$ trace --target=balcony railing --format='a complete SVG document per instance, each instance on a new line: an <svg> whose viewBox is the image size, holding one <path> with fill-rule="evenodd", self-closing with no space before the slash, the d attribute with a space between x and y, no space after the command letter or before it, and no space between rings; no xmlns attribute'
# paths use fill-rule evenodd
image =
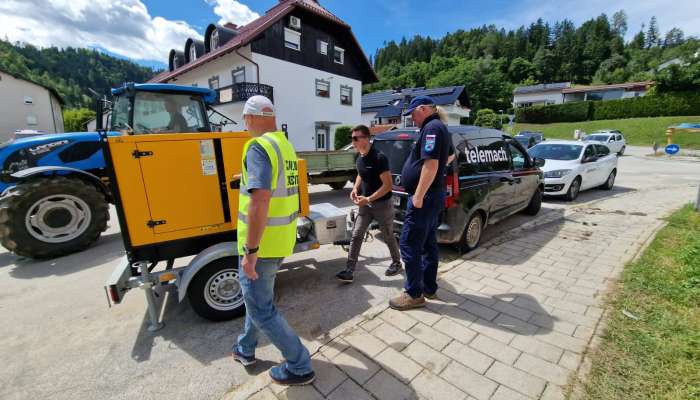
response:
<svg viewBox="0 0 700 400"><path fill-rule="evenodd" d="M274 103L273 92L273 87L269 85L245 82L243 83L237 83L219 88L217 91L218 96L215 104L223 104L246 101L251 97L255 95L261 95L267 97Z"/></svg>

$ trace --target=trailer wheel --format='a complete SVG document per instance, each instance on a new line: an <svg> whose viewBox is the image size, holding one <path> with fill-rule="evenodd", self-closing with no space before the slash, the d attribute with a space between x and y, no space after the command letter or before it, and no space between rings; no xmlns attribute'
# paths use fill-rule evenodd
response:
<svg viewBox="0 0 700 400"><path fill-rule="evenodd" d="M347 181L343 181L341 182L333 182L329 183L329 185L332 189L333 190L342 190L346 185Z"/></svg>
<svg viewBox="0 0 700 400"><path fill-rule="evenodd" d="M238 257L225 257L212 261L197 272L187 290L187 295L193 309L200 316L211 321L226 321L245 315L245 308L242 290L239 281Z"/></svg>
<svg viewBox="0 0 700 400"><path fill-rule="evenodd" d="M3 246L18 255L33 258L51 258L81 251L93 244L107 227L109 217L108 204L103 193L94 186L79 179L60 177L44 177L21 183L10 189L0 200L0 240Z"/></svg>

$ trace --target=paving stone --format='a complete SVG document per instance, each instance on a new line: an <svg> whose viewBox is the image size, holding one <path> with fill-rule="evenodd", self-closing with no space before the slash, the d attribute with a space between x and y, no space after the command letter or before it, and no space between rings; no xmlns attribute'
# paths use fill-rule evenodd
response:
<svg viewBox="0 0 700 400"><path fill-rule="evenodd" d="M526 309L535 313L544 314L547 312L545 306L535 299L531 297L518 296L518 297L514 299L511 303L515 306Z"/></svg>
<svg viewBox="0 0 700 400"><path fill-rule="evenodd" d="M536 283L532 283L527 289L528 292L538 293L546 296L551 298L560 299L564 297L566 293L560 290L548 287Z"/></svg>
<svg viewBox="0 0 700 400"><path fill-rule="evenodd" d="M375 318L364 321L360 324L360 328L361 327L368 332L370 332L373 330L383 322L384 321L379 318Z"/></svg>
<svg viewBox="0 0 700 400"><path fill-rule="evenodd" d="M374 357L386 348L386 344L369 333L361 329L357 329L343 336L343 339L353 347L359 350L370 357Z"/></svg>
<svg viewBox="0 0 700 400"><path fill-rule="evenodd" d="M530 324L522 320L510 316L508 315L502 314L492 321L494 324L502 328L506 328L511 330L519 334L524 335L534 335L540 329L537 325Z"/></svg>
<svg viewBox="0 0 700 400"><path fill-rule="evenodd" d="M556 288L559 284L559 282L555 280L548 279L542 276L538 276L530 274L529 274L523 279L531 283L535 283L551 288ZM544 272L543 275L548 274L548 272Z"/></svg>
<svg viewBox="0 0 700 400"><path fill-rule="evenodd" d="M379 354L375 359L381 366L402 381L406 383L410 382L423 368L423 367L403 354L389 347Z"/></svg>
<svg viewBox="0 0 700 400"><path fill-rule="evenodd" d="M403 383L387 372L381 369L364 387L379 400L418 400L418 396L411 387Z"/></svg>
<svg viewBox="0 0 700 400"><path fill-rule="evenodd" d="M347 378L346 374L336 367L334 366L332 362L322 355L316 354L312 359L312 363L316 376L313 384L320 393L326 396L342 383Z"/></svg>
<svg viewBox="0 0 700 400"><path fill-rule="evenodd" d="M515 337L514 333L488 321L482 320L481 319L476 321L470 325L470 329L483 334L489 337L500 341L507 344Z"/></svg>
<svg viewBox="0 0 700 400"><path fill-rule="evenodd" d="M323 346L320 350L323 355L330 360L334 358L339 354L346 350L350 345L341 338L337 337L328 343Z"/></svg>
<svg viewBox="0 0 700 400"><path fill-rule="evenodd" d="M313 386L309 385L304 386L295 386L287 387L284 391L277 395L278 400L321 400L325 398L315 390Z"/></svg>
<svg viewBox="0 0 700 400"><path fill-rule="evenodd" d="M491 400L528 400L531 398L515 391L505 386L500 385L494 394Z"/></svg>
<svg viewBox="0 0 700 400"><path fill-rule="evenodd" d="M349 348L332 360L337 366L353 379L357 382L363 384L380 369L376 363L369 359L354 348Z"/></svg>
<svg viewBox="0 0 700 400"><path fill-rule="evenodd" d="M466 327L470 326L473 322L479 319L477 316L473 315L462 309L455 306L448 305L440 309L440 313L445 317L447 317L460 324Z"/></svg>
<svg viewBox="0 0 700 400"><path fill-rule="evenodd" d="M553 383L560 385L565 385L567 382L569 371L555 364L541 359L525 353L518 359L514 365L515 367Z"/></svg>
<svg viewBox="0 0 700 400"><path fill-rule="evenodd" d="M441 318L441 315L428 309L422 308L417 309L413 309L404 311L404 313L418 321L429 326L431 326Z"/></svg>
<svg viewBox="0 0 700 400"><path fill-rule="evenodd" d="M510 344L510 346L522 351L536 356L540 358L554 363L558 362L562 355L563 350L555 346L539 341L532 337L520 336L516 336Z"/></svg>
<svg viewBox="0 0 700 400"><path fill-rule="evenodd" d="M565 389L559 386L549 383L546 388L540 399L541 400L565 400Z"/></svg>
<svg viewBox="0 0 700 400"><path fill-rule="evenodd" d="M253 395L248 398L248 400L278 400L274 393L273 393L271 389L266 387L267 388L264 388L260 391Z"/></svg>
<svg viewBox="0 0 700 400"><path fill-rule="evenodd" d="M386 343L391 347L399 351L403 350L409 344L414 340L414 338L390 324L385 322L383 322L370 333Z"/></svg>
<svg viewBox="0 0 700 400"><path fill-rule="evenodd" d="M461 324L449 318L442 318L432 327L462 343L469 343L477 334L477 333Z"/></svg>
<svg viewBox="0 0 700 400"><path fill-rule="evenodd" d="M433 328L421 323L418 323L407 332L415 338L425 343L431 347L439 351L443 349L451 340L450 337L439 332Z"/></svg>
<svg viewBox="0 0 700 400"><path fill-rule="evenodd" d="M582 353L586 346L586 342L580 339L565 335L555 331L548 332L541 329L537 333L537 339L561 348L565 350L569 350L578 353Z"/></svg>
<svg viewBox="0 0 700 400"><path fill-rule="evenodd" d="M460 276L456 276L449 281L455 288L458 292L463 293L470 291L477 291L483 288L485 286L477 280L470 279Z"/></svg>
<svg viewBox="0 0 700 400"><path fill-rule="evenodd" d="M329 400L372 400L372 396L356 383L349 379L344 382L344 383L331 393L332 394L326 398Z"/></svg>
<svg viewBox="0 0 700 400"><path fill-rule="evenodd" d="M494 359L466 345L454 341L448 345L443 352L445 354L462 364L481 374L485 373L488 368L492 365Z"/></svg>
<svg viewBox="0 0 700 400"><path fill-rule="evenodd" d="M442 373L441 377L476 399L481 400L487 400L494 392L499 384L470 369L456 362L451 362Z"/></svg>
<svg viewBox="0 0 700 400"><path fill-rule="evenodd" d="M514 305L510 302L504 301L499 301L494 304L490 307L503 313L522 320L526 321L531 318L534 313L531 311Z"/></svg>
<svg viewBox="0 0 700 400"><path fill-rule="evenodd" d="M417 362L425 368L435 374L439 374L450 362L450 358L419 341L413 341L402 353Z"/></svg>
<svg viewBox="0 0 700 400"><path fill-rule="evenodd" d="M457 294L445 289L440 288L436 294L437 296L437 300L445 305L452 305L456 306L464 302L465 298Z"/></svg>
<svg viewBox="0 0 700 400"><path fill-rule="evenodd" d="M479 333L476 338L469 343L469 346L487 355L508 365L512 365L520 354L520 351L501 342L490 338ZM518 338L517 336L514 340Z"/></svg>
<svg viewBox="0 0 700 400"><path fill-rule="evenodd" d="M577 370L581 362L581 355L570 351L564 351L558 363L559 365L572 371Z"/></svg>
<svg viewBox="0 0 700 400"><path fill-rule="evenodd" d="M384 321L388 322L403 331L407 331L416 324L419 322L417 321L406 314L400 311L395 310L391 309L387 309L378 316L384 320Z"/></svg>
<svg viewBox="0 0 700 400"><path fill-rule="evenodd" d="M461 400L466 399L467 395L459 389L438 376L424 370L411 383L411 385L419 396L423 399L428 400Z"/></svg>
<svg viewBox="0 0 700 400"><path fill-rule="evenodd" d="M458 307L463 309L471 314L475 315L481 318L489 321L494 319L499 313L499 312L492 309L476 302L469 300L467 300Z"/></svg>
<svg viewBox="0 0 700 400"><path fill-rule="evenodd" d="M528 396L537 398L544 390L546 382L540 378L499 362L497 360L487 372L486 376L499 383Z"/></svg>
<svg viewBox="0 0 700 400"><path fill-rule="evenodd" d="M502 291L507 292L512 290L513 286L503 281L494 278L486 277L479 282L481 283L494 288L498 289Z"/></svg>
<svg viewBox="0 0 700 400"><path fill-rule="evenodd" d="M510 275L505 273L501 273L497 279L511 285L516 288L521 289L525 289L531 283L526 281L521 278L513 276Z"/></svg>
<svg viewBox="0 0 700 400"><path fill-rule="evenodd" d="M595 329L590 327L580 326L578 326L573 336L577 338L581 339L587 342L591 339L595 331Z"/></svg>

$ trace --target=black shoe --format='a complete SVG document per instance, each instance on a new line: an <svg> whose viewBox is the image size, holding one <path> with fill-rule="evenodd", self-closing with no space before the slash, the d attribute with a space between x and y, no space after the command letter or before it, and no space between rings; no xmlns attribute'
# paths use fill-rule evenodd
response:
<svg viewBox="0 0 700 400"><path fill-rule="evenodd" d="M280 385L293 386L298 386L305 385L309 384L313 382L315 378L315 373L312 371L304 375L298 375L294 374L287 370L284 364L271 368L269 372L270 376L274 382Z"/></svg>
<svg viewBox="0 0 700 400"><path fill-rule="evenodd" d="M396 275L400 273L402 269L402 267L401 263L392 263L385 272L385 276L392 276Z"/></svg>
<svg viewBox="0 0 700 400"><path fill-rule="evenodd" d="M341 281L344 282L348 283L352 283L354 279L353 276L353 272L350 270L346 269L336 274L336 278Z"/></svg>

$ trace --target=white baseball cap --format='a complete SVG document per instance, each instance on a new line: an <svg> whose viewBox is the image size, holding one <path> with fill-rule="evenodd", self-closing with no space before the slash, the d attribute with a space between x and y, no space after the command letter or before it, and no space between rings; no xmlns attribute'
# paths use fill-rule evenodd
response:
<svg viewBox="0 0 700 400"><path fill-rule="evenodd" d="M275 116L274 107L270 99L264 96L256 95L249 98L246 102L244 106L242 115L254 115L271 117Z"/></svg>

